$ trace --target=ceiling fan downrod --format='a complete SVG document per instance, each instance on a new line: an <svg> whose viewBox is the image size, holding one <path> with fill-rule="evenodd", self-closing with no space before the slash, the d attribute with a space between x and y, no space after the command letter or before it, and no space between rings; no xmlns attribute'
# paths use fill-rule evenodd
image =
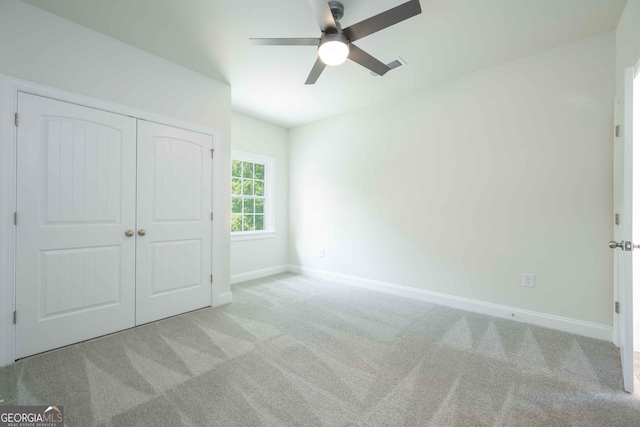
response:
<svg viewBox="0 0 640 427"><path fill-rule="evenodd" d="M341 2L332 0L328 2L332 15L334 19L335 20L339 30L342 30L338 22L344 15L344 6Z"/></svg>

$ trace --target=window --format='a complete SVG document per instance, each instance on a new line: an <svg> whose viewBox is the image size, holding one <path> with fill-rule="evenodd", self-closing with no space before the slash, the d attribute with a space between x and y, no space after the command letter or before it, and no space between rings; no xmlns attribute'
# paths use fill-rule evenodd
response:
<svg viewBox="0 0 640 427"><path fill-rule="evenodd" d="M274 220L272 212L273 198L273 181L275 165L275 159L255 154L232 150L231 185L231 227L232 239L272 237L274 232Z"/></svg>

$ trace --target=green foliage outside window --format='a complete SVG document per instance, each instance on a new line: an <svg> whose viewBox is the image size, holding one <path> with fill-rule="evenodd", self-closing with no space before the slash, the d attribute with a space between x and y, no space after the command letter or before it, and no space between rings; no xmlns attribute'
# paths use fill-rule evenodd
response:
<svg viewBox="0 0 640 427"><path fill-rule="evenodd" d="M232 201L231 232L254 231L265 230L264 210L265 208L265 165L263 164L236 160L232 160L232 178L231 185Z"/></svg>
<svg viewBox="0 0 640 427"><path fill-rule="evenodd" d="M232 195L238 195L242 194L242 180L237 178L232 178Z"/></svg>
<svg viewBox="0 0 640 427"><path fill-rule="evenodd" d="M242 175L242 162L237 160L233 160L232 163L232 176L235 177L241 177Z"/></svg>

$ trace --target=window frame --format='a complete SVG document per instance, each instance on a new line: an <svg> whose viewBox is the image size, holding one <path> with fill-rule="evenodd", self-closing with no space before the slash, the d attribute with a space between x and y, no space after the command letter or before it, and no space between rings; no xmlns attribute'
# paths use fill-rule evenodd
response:
<svg viewBox="0 0 640 427"><path fill-rule="evenodd" d="M236 197L230 193L230 199L231 203L230 210L230 221L229 226L231 241L235 241L257 239L270 238L275 237L275 223L274 206L275 196L274 185L275 177L276 159L272 157L264 155L233 149L231 151L231 166L234 160L261 164L265 165L264 180L264 230L250 231L231 231L231 225L233 202L233 198L239 198L244 201L244 196ZM233 169L230 167L230 191L233 181Z"/></svg>

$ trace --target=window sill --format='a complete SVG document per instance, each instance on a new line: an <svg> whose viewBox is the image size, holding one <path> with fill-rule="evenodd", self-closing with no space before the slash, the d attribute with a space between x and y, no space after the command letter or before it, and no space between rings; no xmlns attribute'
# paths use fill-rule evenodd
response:
<svg viewBox="0 0 640 427"><path fill-rule="evenodd" d="M242 232L232 233L230 238L231 242L238 241L251 240L258 239L275 238L275 231L259 231L257 232Z"/></svg>

